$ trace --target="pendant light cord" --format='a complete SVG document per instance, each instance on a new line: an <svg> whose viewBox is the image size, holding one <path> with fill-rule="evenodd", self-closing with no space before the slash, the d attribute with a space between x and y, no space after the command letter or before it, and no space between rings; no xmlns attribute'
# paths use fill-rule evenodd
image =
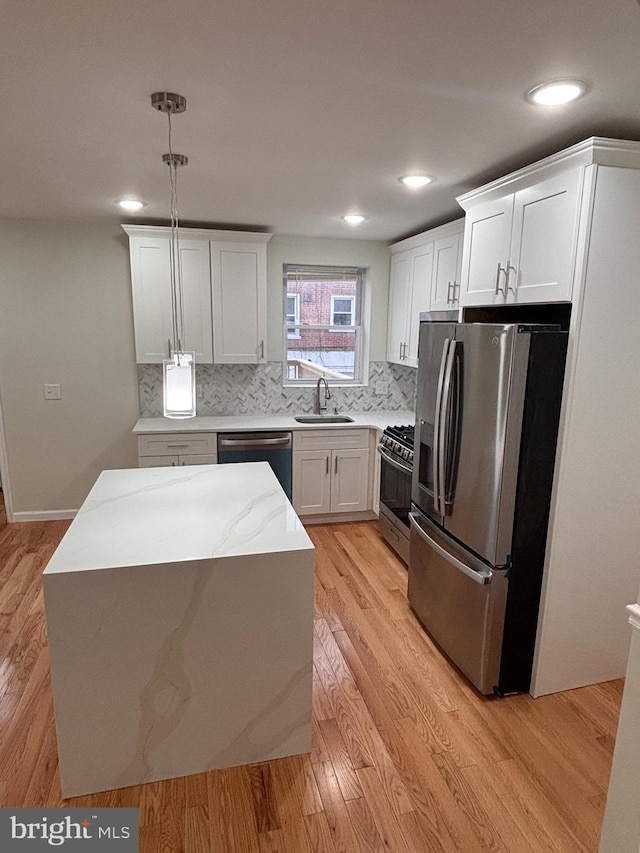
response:
<svg viewBox="0 0 640 853"><path fill-rule="evenodd" d="M179 238L178 191L177 182L177 162L173 155L172 144L172 137L171 112L167 112L168 122L168 133L170 188L170 217L171 235L169 251L170 255L171 292L173 330L173 350L180 356L184 339L184 302L182 268Z"/></svg>

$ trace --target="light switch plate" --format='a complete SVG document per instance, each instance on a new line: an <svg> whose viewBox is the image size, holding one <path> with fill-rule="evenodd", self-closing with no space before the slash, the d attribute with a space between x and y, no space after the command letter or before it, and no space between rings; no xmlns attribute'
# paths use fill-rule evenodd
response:
<svg viewBox="0 0 640 853"><path fill-rule="evenodd" d="M43 388L44 390L44 396L46 400L61 400L61 386L58 384L44 384Z"/></svg>

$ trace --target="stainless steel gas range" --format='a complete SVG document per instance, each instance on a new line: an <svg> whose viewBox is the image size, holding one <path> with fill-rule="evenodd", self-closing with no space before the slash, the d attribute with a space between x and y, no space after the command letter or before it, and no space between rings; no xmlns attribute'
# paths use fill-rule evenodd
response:
<svg viewBox="0 0 640 853"><path fill-rule="evenodd" d="M381 457L379 526L385 539L407 565L409 561L409 515L411 500L411 485L414 450L413 449L414 425L389 427L385 429L378 446L378 451Z"/></svg>

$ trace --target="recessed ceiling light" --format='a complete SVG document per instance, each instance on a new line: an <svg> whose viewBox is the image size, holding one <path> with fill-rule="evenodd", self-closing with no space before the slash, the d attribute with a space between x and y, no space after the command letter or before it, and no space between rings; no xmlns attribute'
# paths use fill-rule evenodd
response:
<svg viewBox="0 0 640 853"><path fill-rule="evenodd" d="M412 189L418 189L423 187L432 182L435 179L426 175L414 174L412 175L407 175L399 178L399 181L406 186Z"/></svg>
<svg viewBox="0 0 640 853"><path fill-rule="evenodd" d="M347 214L341 218L348 224L354 226L361 224L366 218L365 216L358 214Z"/></svg>
<svg viewBox="0 0 640 853"><path fill-rule="evenodd" d="M582 82L578 80L558 80L536 86L527 93L526 98L534 104L548 106L557 106L565 104L575 100L583 95L586 91L586 85Z"/></svg>
<svg viewBox="0 0 640 853"><path fill-rule="evenodd" d="M129 212L136 212L147 205L143 202L138 200L132 199L121 199L116 202L120 207Z"/></svg>

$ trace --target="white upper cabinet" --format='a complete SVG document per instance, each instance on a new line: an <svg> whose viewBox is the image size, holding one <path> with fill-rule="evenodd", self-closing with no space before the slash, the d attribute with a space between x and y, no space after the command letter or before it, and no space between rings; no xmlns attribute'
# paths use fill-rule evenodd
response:
<svg viewBox="0 0 640 853"><path fill-rule="evenodd" d="M411 285L411 263L409 250L391 256L390 281L388 317L387 354L387 361L403 364L403 349L406 345L407 320L408 316L407 308L410 303Z"/></svg>
<svg viewBox="0 0 640 853"><path fill-rule="evenodd" d="M214 363L257 363L265 360L266 318L266 245L257 243L211 242L211 275L213 298L214 338Z"/></svg>
<svg viewBox="0 0 640 853"><path fill-rule="evenodd" d="M430 308L433 265L433 243L431 242L411 251L411 300L407 317L406 341L404 355L404 361L408 366L417 367L418 339L419 335L420 313L428 311Z"/></svg>
<svg viewBox="0 0 640 853"><path fill-rule="evenodd" d="M457 309L460 284L461 242L464 222L460 220L405 240L392 246L388 315L387 361L417 368L417 354L420 314L432 310Z"/></svg>
<svg viewBox="0 0 640 853"><path fill-rule="evenodd" d="M462 243L462 233L455 233L435 241L433 253L433 273L430 306L430 310L435 311L456 309L459 304Z"/></svg>
<svg viewBox="0 0 640 853"><path fill-rule="evenodd" d="M265 360L266 334L266 244L271 235L247 232L231 232L203 229L180 229L180 246L183 286L184 332L183 349L196 351L196 363L258 363ZM123 226L129 237L137 363L160 363L168 354L169 342L173 340L169 262L170 228Z"/></svg>
<svg viewBox="0 0 640 853"><path fill-rule="evenodd" d="M496 198L494 189L483 199L482 190L475 191L472 201L468 196L458 200L466 210L462 272L462 302L464 306L555 302L571 300L582 185L582 168L571 168L542 181L540 173L529 179L530 185Z"/></svg>
<svg viewBox="0 0 640 853"><path fill-rule="evenodd" d="M173 335L169 265L169 241L165 236L130 235L130 254L136 351L137 363L159 363L168 357ZM211 363L213 359L211 309L211 295L208 244L199 241L181 240L180 247L183 281L184 323L183 349L196 351L196 360L200 363Z"/></svg>

